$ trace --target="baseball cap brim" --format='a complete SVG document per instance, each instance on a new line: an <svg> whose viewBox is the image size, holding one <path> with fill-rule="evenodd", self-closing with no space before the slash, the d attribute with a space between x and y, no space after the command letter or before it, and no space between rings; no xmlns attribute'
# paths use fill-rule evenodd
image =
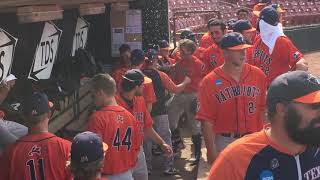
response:
<svg viewBox="0 0 320 180"><path fill-rule="evenodd" d="M318 91L316 91L301 97L294 99L295 102L303 103L305 104L309 104L320 103L320 90Z"/></svg>
<svg viewBox="0 0 320 180"><path fill-rule="evenodd" d="M256 28L252 27L251 29L245 30L242 32L255 32L256 30Z"/></svg>
<svg viewBox="0 0 320 180"><path fill-rule="evenodd" d="M232 50L239 50L246 49L254 46L247 44L242 44L240 45L239 45L232 47L227 48L227 49Z"/></svg>
<svg viewBox="0 0 320 180"><path fill-rule="evenodd" d="M103 143L103 150L105 153L108 149L108 145L105 143Z"/></svg>
<svg viewBox="0 0 320 180"><path fill-rule="evenodd" d="M144 80L143 84L147 84L152 83L152 80L149 78L145 76L144 79Z"/></svg>

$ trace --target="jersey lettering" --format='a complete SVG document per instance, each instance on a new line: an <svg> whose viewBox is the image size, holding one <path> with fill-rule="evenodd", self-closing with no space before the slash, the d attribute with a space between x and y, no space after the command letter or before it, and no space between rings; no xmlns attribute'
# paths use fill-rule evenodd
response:
<svg viewBox="0 0 320 180"><path fill-rule="evenodd" d="M260 49L254 49L253 57L254 59L258 58L258 62L259 60L261 64L260 67L264 72L267 75L269 75L269 66L271 65L272 59L269 55L262 50Z"/></svg>
<svg viewBox="0 0 320 180"><path fill-rule="evenodd" d="M120 147L123 146L127 146L127 150L129 151L132 145L132 128L130 127L128 127L126 131L123 139L121 140L123 141L120 140L121 136L120 128L117 128L117 129L113 142L113 146L118 148L116 149L119 151L120 151Z"/></svg>
<svg viewBox="0 0 320 180"><path fill-rule="evenodd" d="M39 177L40 175L40 180L45 180L44 169L44 163L42 158L41 158L37 160L37 166L34 164L35 160L33 159L28 160L26 164L28 167L30 175L30 180L37 180L37 173L36 169L38 169Z"/></svg>
<svg viewBox="0 0 320 180"><path fill-rule="evenodd" d="M242 96L245 97L250 97L255 98L260 94L260 90L258 87L254 86L242 85L241 88L238 84L238 86L234 86L228 87L223 90L222 90L217 93L215 93L215 96L219 103L222 103L228 100L233 98Z"/></svg>
<svg viewBox="0 0 320 180"><path fill-rule="evenodd" d="M306 178L308 180L315 180L319 178L320 178L320 166L316 166L318 167L315 167L308 171L304 174L304 178Z"/></svg>

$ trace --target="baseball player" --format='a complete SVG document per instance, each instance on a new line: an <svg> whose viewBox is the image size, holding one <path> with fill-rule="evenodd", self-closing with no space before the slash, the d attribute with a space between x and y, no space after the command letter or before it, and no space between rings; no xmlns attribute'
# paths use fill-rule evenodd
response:
<svg viewBox="0 0 320 180"><path fill-rule="evenodd" d="M137 157L142 139L141 140L140 130L137 122L130 112L129 112L124 108L118 105L115 99L116 87L115 81L107 74L97 74L92 80L92 92L95 105L100 108L90 116L88 124L88 130L101 136L104 142L110 145L110 147L105 157L103 170L102 171L103 177L106 177L111 180L122 179L133 179L132 174L132 170L136 163Z"/></svg>
<svg viewBox="0 0 320 180"><path fill-rule="evenodd" d="M197 46L197 42L198 44L195 34L189 29L185 29L187 30L183 30L180 35L180 40L187 39L192 40ZM196 47L198 48L194 51L193 56L194 56L201 60L203 59L204 55L205 48L201 47ZM175 62L178 62L183 59L181 59L180 49L178 48L177 48L172 52L171 56L175 59Z"/></svg>
<svg viewBox="0 0 320 180"><path fill-rule="evenodd" d="M229 145L219 156L213 165L208 179L211 180L221 179L226 180L240 180L263 179L314 180L319 179L320 175L319 169L320 165L320 155L319 151L320 141L320 130L319 126L320 120L320 79L304 71L293 71L278 76L271 84L268 90L267 99L267 103L268 119L271 123L266 125L262 131L249 135Z"/></svg>
<svg viewBox="0 0 320 180"><path fill-rule="evenodd" d="M71 148L71 155L69 167L73 175L75 180L108 180L101 177L101 172L103 168L104 162L104 158L105 154L108 149L108 145L104 143L99 135L91 132L90 131L86 131L75 136L72 143Z"/></svg>
<svg viewBox="0 0 320 180"><path fill-rule="evenodd" d="M253 64L256 66L261 68L267 76L267 81L269 85L273 79L282 74L289 71L296 70L308 70L308 63L303 57L302 53L297 49L288 37L284 35L282 27L279 22L279 14L272 6L268 6L261 11L257 29L260 33L260 38L256 41L254 45L253 56Z"/></svg>
<svg viewBox="0 0 320 180"><path fill-rule="evenodd" d="M129 111L134 115L139 125L141 135L151 139L160 146L163 151L168 157L172 155L172 149L155 131L152 126L153 122L150 114L146 107L145 100L141 95L143 94L143 84L145 80L144 74L138 69L133 69L128 71L127 71L122 80L120 93L116 97L118 104L122 106ZM148 174L146 162L145 157L143 150L142 143L141 144L140 151L138 155L138 160L136 165L132 171L134 179L139 180L148 180Z"/></svg>
<svg viewBox="0 0 320 180"><path fill-rule="evenodd" d="M177 93L181 92L191 81L190 77L186 77L184 81L180 84L176 85L166 73L157 70L158 61L160 61L158 58L158 52L153 49L149 49L147 55L146 66L143 72L147 76L152 79L153 84L157 98L157 102L153 104L153 107L151 113L152 117L154 121L154 127L159 135L164 139L164 141L172 147L171 134L168 116L166 103L171 97L167 92ZM149 175L152 170L152 141L148 140L144 140L144 150L146 157ZM169 175L173 175L179 172L174 167L174 157L170 157L165 159L164 168L164 174Z"/></svg>
<svg viewBox="0 0 320 180"><path fill-rule="evenodd" d="M66 162L69 158L70 148L71 143L68 141L60 138L51 133L48 132L48 123L51 116L50 109L53 105L44 93L34 93L25 99L23 103L23 111L29 131L27 135L17 140L15 144L8 148L2 157L0 165L0 180L16 180L20 179L29 180L43 179L50 180L69 180L73 179L66 167Z"/></svg>
<svg viewBox="0 0 320 180"><path fill-rule="evenodd" d="M204 51L204 55L203 62L205 65L206 70L206 74L207 74L217 67L223 64L224 62L223 53L221 49L217 44L219 44L223 37L227 32L227 28L225 23L223 21L219 20L214 20L210 22L210 26L212 30L212 36L214 40L215 43L209 47Z"/></svg>
<svg viewBox="0 0 320 180"><path fill-rule="evenodd" d="M201 128L199 122L195 121L194 117L194 113L192 113L192 103L197 96L197 94L200 82L203 78L205 69L203 63L197 58L193 55L197 47L194 41L188 39L184 39L179 42L179 50L181 55L181 59L179 63L174 67L175 79L176 84L179 84L188 76L192 81L182 92L174 94L173 98L168 107L168 113L170 125L170 128L172 132L177 129L179 120L183 113L186 113L187 117L186 122L189 126L192 132L192 140L195 148L193 153L194 157L191 159L194 163L198 162L201 155Z"/></svg>
<svg viewBox="0 0 320 180"><path fill-rule="evenodd" d="M0 156L5 148L9 145L12 144L18 139L24 136L28 133L28 128L25 126L16 122L4 119L5 117L5 111L0 109ZM14 86L17 78L13 75L12 74L0 81L0 104L2 105L3 101L4 102L8 95L10 91Z"/></svg>
<svg viewBox="0 0 320 180"><path fill-rule="evenodd" d="M145 77L145 78L143 86L144 86L143 91L143 96L149 112L151 112L152 108L152 104L156 102L156 96L153 87L152 80L146 76ZM142 50L138 49L136 49L132 51L131 62L131 69L139 69L141 70L143 68L145 60L145 54Z"/></svg>
<svg viewBox="0 0 320 180"><path fill-rule="evenodd" d="M120 58L119 63L114 66L112 70L112 76L116 82L117 86L117 90L120 85L120 83L123 75L124 75L126 71L130 69L131 63L130 58L131 60L131 50L129 45L127 44L122 44L119 49L120 54Z"/></svg>
<svg viewBox="0 0 320 180"><path fill-rule="evenodd" d="M214 44L215 43L214 40L212 32L213 34L213 28L211 24L211 22L215 20L215 18L213 18L209 20L207 24L208 32L204 34L201 38L199 46L206 49L207 48Z"/></svg>
<svg viewBox="0 0 320 180"><path fill-rule="evenodd" d="M175 59L169 57L170 52L169 54L170 48L169 50L169 45L168 41L164 40L160 40L162 41L159 41L158 45L160 49L159 50L159 56L158 65L158 69L169 74L172 67L175 63Z"/></svg>
<svg viewBox="0 0 320 180"><path fill-rule="evenodd" d="M266 77L260 69L251 65L245 63L245 49L252 46L245 43L243 36L239 33L233 32L225 35L219 44L223 50L225 59L225 63L208 74L202 81L200 86L198 95L199 107L196 117L196 119L202 122L203 134L207 149L207 154L209 165L213 162L219 152L225 148L231 142L247 134L261 130L263 125L266 89L265 81Z"/></svg>
<svg viewBox="0 0 320 180"><path fill-rule="evenodd" d="M236 32L241 33L243 36L247 44L248 44L252 45L253 43L252 41L253 37L256 33L256 29L251 25L250 21L246 20L240 20L235 23L234 23L233 27L233 31ZM252 65L253 64L252 59L253 51L253 47L250 47L246 49L246 51L247 63Z"/></svg>
<svg viewBox="0 0 320 180"><path fill-rule="evenodd" d="M237 11L237 16L238 20L249 20L249 11L246 9L242 8Z"/></svg>

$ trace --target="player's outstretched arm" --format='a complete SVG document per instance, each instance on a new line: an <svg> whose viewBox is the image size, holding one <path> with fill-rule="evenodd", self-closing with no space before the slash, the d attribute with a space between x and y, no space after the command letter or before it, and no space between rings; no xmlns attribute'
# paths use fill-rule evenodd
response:
<svg viewBox="0 0 320 180"><path fill-rule="evenodd" d="M159 135L152 127L148 127L150 128L145 128L144 131L145 136L149 137L150 139L159 145L160 145L161 148L167 156L172 156L173 152L171 147L167 144L165 142Z"/></svg>

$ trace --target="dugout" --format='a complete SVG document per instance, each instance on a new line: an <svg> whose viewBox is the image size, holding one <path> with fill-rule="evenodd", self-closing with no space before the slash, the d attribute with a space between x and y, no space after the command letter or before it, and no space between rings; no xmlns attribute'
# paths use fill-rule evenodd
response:
<svg viewBox="0 0 320 180"><path fill-rule="evenodd" d="M290 37L290 38L296 46L297 48L303 52L308 52L320 50L320 24L314 24L310 25L298 26L289 27L285 28L284 31L287 36Z"/></svg>
<svg viewBox="0 0 320 180"><path fill-rule="evenodd" d="M168 29L167 20L161 22L160 29L150 31L146 29L153 25L141 20L146 18L153 22L147 7L152 6L151 1L111 0L22 0L1 0L0 5L0 80L12 73L18 78L15 86L1 106L1 110L5 111L6 119L17 121L23 124L20 111L22 99L35 91L44 91L49 95L49 99L54 102L54 110L49 126L51 132L60 134L67 132L75 133L82 130L91 108L91 97L89 91L88 78L97 72L109 72L112 64L117 61L117 49L120 43L127 42L135 47L146 47L149 43L146 39L153 41L152 34L157 33L165 33L164 37L168 37ZM151 10L158 16L167 13L167 6L160 6L160 12ZM83 48L85 52L77 50ZM160 1L151 0L155 2L160 3Z"/></svg>

